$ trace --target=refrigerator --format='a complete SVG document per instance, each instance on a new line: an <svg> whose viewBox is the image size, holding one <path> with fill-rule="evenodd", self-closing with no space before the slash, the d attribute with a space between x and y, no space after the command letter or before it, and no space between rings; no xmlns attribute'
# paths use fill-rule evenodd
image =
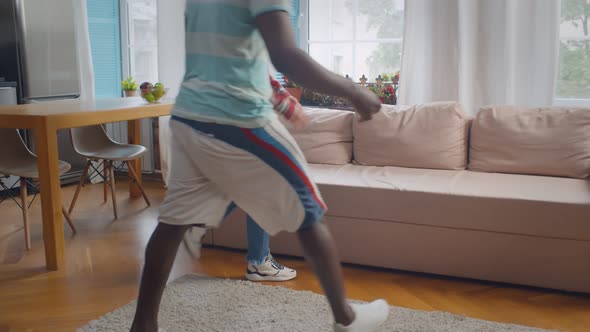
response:
<svg viewBox="0 0 590 332"><path fill-rule="evenodd" d="M0 77L5 77L6 80L19 82L18 97L20 103L37 102L48 100L77 99L80 94L80 85L77 55L74 14L72 0L0 0L0 25L5 32L1 33L0 44L2 63L0 70Z"/></svg>
<svg viewBox="0 0 590 332"><path fill-rule="evenodd" d="M39 103L58 100L74 100L80 97L80 77L78 64L73 2L78 0L0 0L0 79L16 82L16 97L18 104L31 103ZM59 158L71 164L73 169L62 177L62 182L74 182L78 180L85 165L85 160L76 154L71 144L68 130L58 132ZM30 149L35 152L34 133L28 132L25 136Z"/></svg>

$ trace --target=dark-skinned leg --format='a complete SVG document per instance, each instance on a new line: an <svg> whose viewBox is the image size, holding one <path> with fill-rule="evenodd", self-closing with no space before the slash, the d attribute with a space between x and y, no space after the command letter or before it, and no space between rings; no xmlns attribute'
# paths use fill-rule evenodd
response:
<svg viewBox="0 0 590 332"><path fill-rule="evenodd" d="M190 226L178 226L159 223L149 241L146 250L145 263L140 288L135 317L131 329L132 332L158 332L158 314L161 298L172 267L178 250L179 245L182 240L185 233Z"/></svg>
<svg viewBox="0 0 590 332"><path fill-rule="evenodd" d="M355 315L352 309L346 300L346 295L342 270L335 243L325 223L321 222L315 224L308 228L298 231L298 236L303 248L305 257L318 277L330 304L336 322L345 326L349 325L354 320Z"/></svg>

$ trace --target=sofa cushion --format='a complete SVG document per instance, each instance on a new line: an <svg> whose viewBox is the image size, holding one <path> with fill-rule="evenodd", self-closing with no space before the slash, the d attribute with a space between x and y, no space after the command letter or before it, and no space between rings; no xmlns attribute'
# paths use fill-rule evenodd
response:
<svg viewBox="0 0 590 332"><path fill-rule="evenodd" d="M363 122L353 121L354 147L354 156L355 162L362 165L379 166L394 166L439 169L457 170L466 169L469 120L464 113L460 104L453 102L440 102L413 106L397 106L383 105L382 111L375 115L372 121Z"/></svg>
<svg viewBox="0 0 590 332"><path fill-rule="evenodd" d="M469 169L476 171L531 174L586 178L590 177L590 109L562 108L557 107L537 108L528 108L509 106L492 106L482 108L473 123L471 131L471 141Z"/></svg>
<svg viewBox="0 0 590 332"><path fill-rule="evenodd" d="M329 207L328 216L376 220L455 228L509 233L567 239L590 240L590 181L577 179L553 177L475 172L468 171L428 170L415 168L358 166L349 164L344 166L310 165L312 175Z"/></svg>
<svg viewBox="0 0 590 332"><path fill-rule="evenodd" d="M306 128L298 130L294 129L287 123L286 125L303 152L308 162L312 163L340 165L350 163L352 159L352 123L354 116L354 112L327 109L311 108L304 107L304 111L311 121Z"/></svg>

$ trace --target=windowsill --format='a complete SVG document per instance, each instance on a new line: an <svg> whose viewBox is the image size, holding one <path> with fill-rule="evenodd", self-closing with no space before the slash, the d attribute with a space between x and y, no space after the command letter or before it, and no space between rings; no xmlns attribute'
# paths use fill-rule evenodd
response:
<svg viewBox="0 0 590 332"><path fill-rule="evenodd" d="M590 107L590 99L583 99L563 98L555 98L553 104L556 106L561 106L580 107Z"/></svg>

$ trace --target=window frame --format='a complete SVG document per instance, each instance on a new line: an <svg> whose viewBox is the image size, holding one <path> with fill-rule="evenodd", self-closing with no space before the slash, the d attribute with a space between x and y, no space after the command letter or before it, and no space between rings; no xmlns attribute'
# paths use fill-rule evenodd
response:
<svg viewBox="0 0 590 332"><path fill-rule="evenodd" d="M590 108L590 98L588 99L572 98L556 98L558 97L554 98L554 106L575 107L586 107Z"/></svg>
<svg viewBox="0 0 590 332"><path fill-rule="evenodd" d="M401 45L403 54L403 38L387 38L365 39L357 39L357 20L359 8L359 2L364 0L353 0L353 38L348 40L310 40L310 11L309 0L300 0L300 15L299 19L300 39L300 48L310 54L310 46L313 44L322 44L326 45L333 44L348 44L352 45L352 59L353 69L351 75L355 75L357 64L357 45L361 44L388 43ZM360 77L352 77L353 81L358 82ZM371 83L375 78L368 77L368 82ZM356 72L356 76L360 75Z"/></svg>
<svg viewBox="0 0 590 332"><path fill-rule="evenodd" d="M299 8L300 8L298 24L299 34L299 46L303 51L309 52L309 47L308 43L309 37L309 0L299 0Z"/></svg>
<svg viewBox="0 0 590 332"><path fill-rule="evenodd" d="M121 46L122 68L122 80L131 75L131 65L129 45L130 44L129 37L129 9L128 0L119 0L120 12L120 16Z"/></svg>

